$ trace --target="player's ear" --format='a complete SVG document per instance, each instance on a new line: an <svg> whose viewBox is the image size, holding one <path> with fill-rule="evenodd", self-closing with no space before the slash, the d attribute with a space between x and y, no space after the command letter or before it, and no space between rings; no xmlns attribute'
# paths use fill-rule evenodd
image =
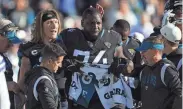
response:
<svg viewBox="0 0 183 109"><path fill-rule="evenodd" d="M51 64L53 62L53 58L51 57L49 57L48 62L48 64Z"/></svg>
<svg viewBox="0 0 183 109"><path fill-rule="evenodd" d="M49 65L52 61L50 58L48 61L48 63Z"/></svg>

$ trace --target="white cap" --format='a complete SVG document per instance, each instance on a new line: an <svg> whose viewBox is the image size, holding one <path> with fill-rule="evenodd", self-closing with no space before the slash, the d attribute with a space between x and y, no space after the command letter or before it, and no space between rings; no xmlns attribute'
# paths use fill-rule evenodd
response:
<svg viewBox="0 0 183 109"><path fill-rule="evenodd" d="M134 32L133 35L134 38L138 40L142 43L144 39L144 35L138 32Z"/></svg>
<svg viewBox="0 0 183 109"><path fill-rule="evenodd" d="M175 43L179 43L179 42L181 39L181 33L180 29L173 24L171 23L166 24L168 25L163 26L160 30L161 34L169 41Z"/></svg>
<svg viewBox="0 0 183 109"><path fill-rule="evenodd" d="M4 28L5 26L12 23L11 21L3 18L0 18L0 29Z"/></svg>

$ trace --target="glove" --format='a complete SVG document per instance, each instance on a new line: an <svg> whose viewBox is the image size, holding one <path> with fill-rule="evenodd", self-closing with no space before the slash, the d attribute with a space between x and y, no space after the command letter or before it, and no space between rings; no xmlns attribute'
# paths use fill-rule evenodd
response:
<svg viewBox="0 0 183 109"><path fill-rule="evenodd" d="M113 76L119 77L121 72L122 73L123 73L125 68L127 64L127 59L114 57L113 60L112 64L111 65L108 70L110 72L108 73L112 73L115 75Z"/></svg>
<svg viewBox="0 0 183 109"><path fill-rule="evenodd" d="M84 63L75 59L73 60L66 60L64 63L63 67L67 70L71 72L79 72L81 67L85 66L84 65Z"/></svg>
<svg viewBox="0 0 183 109"><path fill-rule="evenodd" d="M174 20L171 18L174 18L175 14L171 12L173 12L173 10L169 10L166 12L165 13L162 20L162 27L166 25L168 22L169 24L171 20Z"/></svg>

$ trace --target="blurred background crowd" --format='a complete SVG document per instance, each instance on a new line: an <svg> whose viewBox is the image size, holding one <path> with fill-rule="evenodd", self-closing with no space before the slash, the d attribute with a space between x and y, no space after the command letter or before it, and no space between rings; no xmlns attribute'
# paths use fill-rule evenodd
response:
<svg viewBox="0 0 183 109"><path fill-rule="evenodd" d="M90 6L90 5L95 6L96 3L100 4L104 9L103 26L105 28L110 29L114 23L117 19L123 19L127 20L130 24L131 28L131 33L136 32L142 33L145 37L148 37L153 31L153 27L161 24L161 21L164 9L164 6L167 0L0 0L0 17L4 17L10 19L14 24L20 28L21 29L26 31L24 33L22 30L21 36L25 41L29 41L31 38L31 25L33 24L35 16L39 11L51 8L55 8L59 11L62 18L62 27L63 29L68 28L72 28L76 27L81 28L80 22L83 11ZM17 76L19 68L18 63L19 60L17 54L18 49L18 45L14 45L8 52L7 54L10 59L13 65L14 77L14 81L17 81Z"/></svg>

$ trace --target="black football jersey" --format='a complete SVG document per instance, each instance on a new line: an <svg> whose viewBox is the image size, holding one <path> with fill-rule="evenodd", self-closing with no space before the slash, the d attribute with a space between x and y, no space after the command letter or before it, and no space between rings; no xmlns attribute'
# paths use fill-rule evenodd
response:
<svg viewBox="0 0 183 109"><path fill-rule="evenodd" d="M19 56L20 58L24 56L28 58L29 58L31 65L31 67L33 67L37 65L40 65L41 59L41 51L44 46L44 44L40 44L31 42L26 42L28 43L22 44L20 45L19 50Z"/></svg>
<svg viewBox="0 0 183 109"><path fill-rule="evenodd" d="M62 33L60 35L61 39L65 45L66 50L67 54L67 57L71 58L75 58L86 63L93 63L96 59L96 58L101 52L105 52L100 59L98 63L99 64L111 64L114 55L115 49L118 46L123 43L122 42L120 36L117 32L111 30L107 30L103 29L99 35L97 40L94 43L86 40L85 36L82 30L81 30L77 28L72 28L62 31Z"/></svg>

